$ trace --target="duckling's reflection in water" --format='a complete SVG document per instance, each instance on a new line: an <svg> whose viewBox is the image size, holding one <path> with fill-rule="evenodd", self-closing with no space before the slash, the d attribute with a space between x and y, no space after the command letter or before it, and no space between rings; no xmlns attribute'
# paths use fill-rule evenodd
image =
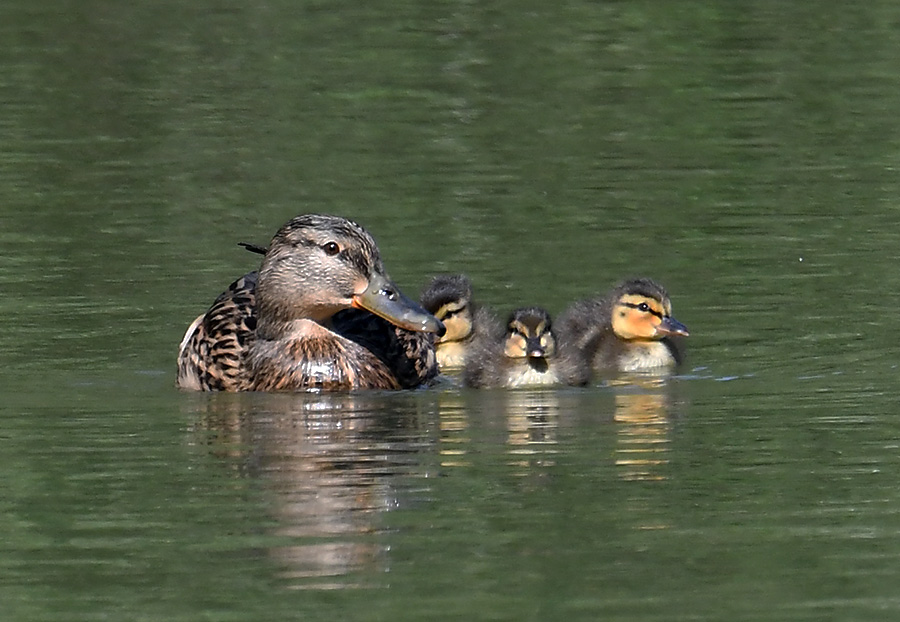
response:
<svg viewBox="0 0 900 622"><path fill-rule="evenodd" d="M627 374L610 381L610 385L615 389L615 415L617 440L615 461L620 470L620 476L627 480L665 480L664 466L668 463L668 454L672 421L672 397L667 378L651 375Z"/></svg>
<svg viewBox="0 0 900 622"><path fill-rule="evenodd" d="M440 420L440 467L470 467L473 463L472 451L479 452L482 441L491 445L484 450L490 454L498 443L504 443L514 475L525 475L555 464L560 403L560 390L556 388L537 388L533 389L490 389L477 392L453 390L443 391L438 398L438 409ZM471 421L470 414L474 412L481 414Z"/></svg>
<svg viewBox="0 0 900 622"><path fill-rule="evenodd" d="M399 481L419 474L422 462L416 455L424 442L418 435L418 404L415 399L391 399L382 394L360 395L295 394L291 395L250 394L238 399L211 400L202 422L215 454L237 461L239 474L261 481L274 524L268 534L273 540L266 553L282 568L278 575L289 587L299 589L335 589L367 586L387 565L387 546L382 539L381 520L383 513L397 506Z"/></svg>
<svg viewBox="0 0 900 622"><path fill-rule="evenodd" d="M443 391L438 398L438 410L440 418L440 451L442 467L471 466L473 445L492 436L489 430L482 430L480 426L504 427L509 461L516 475L531 474L555 465L560 447L560 428L574 426L579 413L585 408L585 399L580 389L551 387L528 389L488 389L475 392ZM621 478L625 480L665 480L671 431L676 409L670 378L658 375L622 374L606 380L606 384L612 391L603 395L604 405L600 411L589 413L591 421L614 423L608 431L615 435L614 461ZM472 412L484 414L472 421L470 416Z"/></svg>
<svg viewBox="0 0 900 622"><path fill-rule="evenodd" d="M470 466L471 464L467 456L467 449L470 444L470 436L468 410L464 401L458 391L446 391L439 394L440 438L439 450L441 467L455 467Z"/></svg>
<svg viewBox="0 0 900 622"><path fill-rule="evenodd" d="M511 464L517 467L515 474L526 475L535 469L550 467L555 464L555 459L559 421L559 403L557 391L545 389L524 389L509 391L506 396L506 420L508 432L509 453L512 457Z"/></svg>

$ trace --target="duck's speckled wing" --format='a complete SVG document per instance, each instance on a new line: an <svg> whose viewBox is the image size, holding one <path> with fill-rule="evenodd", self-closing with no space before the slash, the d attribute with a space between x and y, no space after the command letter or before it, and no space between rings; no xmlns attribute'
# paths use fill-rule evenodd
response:
<svg viewBox="0 0 900 622"><path fill-rule="evenodd" d="M385 320L366 311L351 309L342 311L335 315L332 320L333 329L343 337L360 345L373 354L391 370L401 388L407 389L429 384L438 374L433 334L410 331L397 327Z"/></svg>
<svg viewBox="0 0 900 622"><path fill-rule="evenodd" d="M257 271L245 275L234 282L216 299L208 311L196 319L188 329L181 343L178 358L177 386L185 389L211 391L245 391L250 381L246 376L244 360L247 350L254 338L257 323L256 310L256 299Z"/></svg>

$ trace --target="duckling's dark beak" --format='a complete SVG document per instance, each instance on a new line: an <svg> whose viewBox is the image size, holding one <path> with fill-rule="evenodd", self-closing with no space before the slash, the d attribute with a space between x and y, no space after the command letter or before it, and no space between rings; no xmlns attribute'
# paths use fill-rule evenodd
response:
<svg viewBox="0 0 900 622"><path fill-rule="evenodd" d="M540 337L534 338L527 338L525 351L528 358L544 358L546 354L545 349L540 344Z"/></svg>
<svg viewBox="0 0 900 622"><path fill-rule="evenodd" d="M668 316L663 318L662 322L657 327L657 334L661 336L671 336L676 335L685 337L689 336L689 332L686 326L672 317Z"/></svg>
<svg viewBox="0 0 900 622"><path fill-rule="evenodd" d="M419 332L435 333L439 337L444 335L446 331L444 325L436 318L416 303L402 294L398 288L382 275L376 274L371 277L367 289L360 294L354 295L352 299L352 306L370 311L397 326L404 329Z"/></svg>

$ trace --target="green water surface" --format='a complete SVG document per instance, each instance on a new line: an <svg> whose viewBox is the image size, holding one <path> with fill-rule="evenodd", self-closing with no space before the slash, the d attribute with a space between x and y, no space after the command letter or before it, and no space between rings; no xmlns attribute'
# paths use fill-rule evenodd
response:
<svg viewBox="0 0 900 622"><path fill-rule="evenodd" d="M0 10L0 392L0 619L14 621L379 620L868 621L900 618L900 415L896 400L900 219L900 5L886 0L864 3L747 1L397 2L5 1ZM353 217L374 233L390 274L411 297L437 272L467 272L480 301L501 311L536 303L556 314L574 299L602 292L624 277L650 275L668 286L676 316L691 329L687 367L665 383L632 379L550 391L468 391L447 383L427 391L346 395L193 395L174 389L174 356L185 327L231 280L259 265L237 242L265 244L283 221L311 210Z"/></svg>

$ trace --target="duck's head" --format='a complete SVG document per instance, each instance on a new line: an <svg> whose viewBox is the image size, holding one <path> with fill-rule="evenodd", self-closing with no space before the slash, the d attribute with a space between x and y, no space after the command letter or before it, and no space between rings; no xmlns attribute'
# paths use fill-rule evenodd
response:
<svg viewBox="0 0 900 622"><path fill-rule="evenodd" d="M472 289L469 279L463 275L438 275L433 278L420 297L420 301L423 307L443 323L447 332L436 341L440 342L462 341L473 333Z"/></svg>
<svg viewBox="0 0 900 622"><path fill-rule="evenodd" d="M663 287L650 279L633 279L623 283L614 290L612 302L611 319L612 329L616 336L627 341L638 340L642 341L657 340L670 336L689 336L688 328L673 317L669 296Z"/></svg>
<svg viewBox="0 0 900 622"><path fill-rule="evenodd" d="M441 335L445 330L440 321L402 294L386 275L378 249L371 235L357 223L338 217L326 215L303 215L293 219L280 228L266 251L260 270L257 297L261 330L266 322L285 323L300 319L311 319L327 326L332 316L342 309L353 308L365 309L404 329Z"/></svg>
<svg viewBox="0 0 900 622"><path fill-rule="evenodd" d="M504 348L504 353L508 358L519 359L523 358L534 359L552 358L556 351L556 344L554 336L551 331L551 320L549 315L544 309L537 307L528 307L514 310L507 323L507 331Z"/></svg>

